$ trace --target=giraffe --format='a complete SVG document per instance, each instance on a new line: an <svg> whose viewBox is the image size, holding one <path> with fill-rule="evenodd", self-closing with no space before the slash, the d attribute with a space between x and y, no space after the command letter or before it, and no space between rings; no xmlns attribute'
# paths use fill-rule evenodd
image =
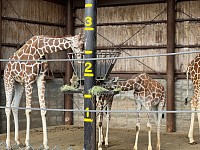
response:
<svg viewBox="0 0 200 150"><path fill-rule="evenodd" d="M194 94L190 102L191 106L191 111L195 111L199 111L200 109L200 54L199 54L191 61L187 68L186 74L187 78L187 86L188 86L187 90L187 94L185 104L187 104L188 93L189 87L189 75L193 83L194 90ZM194 126L195 112L192 112L191 115L191 119L189 131L188 136L189 140L189 144L195 144L196 142L194 141L193 134ZM198 116L199 128L200 130L200 113L198 112L197 115Z"/></svg>
<svg viewBox="0 0 200 150"><path fill-rule="evenodd" d="M109 111L111 110L113 99L114 95L112 94L103 94L101 95L96 97L97 104L97 108L100 110L103 110L104 108L108 110L107 114L107 118L106 129L105 141L104 141L103 128L103 112L99 112L98 117L98 123L99 133L98 150L102 150L102 144L105 142L105 147L108 147L108 139L109 127L111 116ZM104 104L105 101L105 106Z"/></svg>
<svg viewBox="0 0 200 150"><path fill-rule="evenodd" d="M146 74L142 73L126 81L118 81L116 86L117 88L121 88L122 91L126 91L133 90L133 93L136 100L137 109L138 113L137 114L136 133L135 144L133 150L138 150L138 140L140 128L140 115L139 111L142 109L142 105L148 111L162 111L164 108L166 99L165 98L165 91L163 86L158 82L154 80ZM157 128L157 143L156 150L160 150L160 130L162 114L161 112L157 113L153 113L154 115L155 121ZM151 130L150 115L151 114L147 113L147 119L148 141L148 150L152 150L151 139Z"/></svg>
<svg viewBox="0 0 200 150"><path fill-rule="evenodd" d="M25 89L26 103L26 110L25 112L27 121L26 128L26 136L25 141L26 149L32 149L30 145L30 122L31 104L33 87L33 83L37 83L39 103L41 109L42 107L41 114L43 130L43 145L44 149L49 149L47 135L46 115L45 104L45 74L48 68L48 63L42 60L46 54L58 52L64 50L71 48L73 52L77 53L82 51L84 42L82 34L78 34L74 36L57 37L43 36L45 35L34 36L30 39L18 50L14 54L14 55L9 58L10 61L6 64L4 72L4 82L6 98L6 106L5 111L7 119L7 132L6 145L6 149L11 150L10 133L10 121L11 109L13 114L15 126L15 140L17 145L22 145L20 141L19 135L18 118L18 109L23 92ZM14 99L12 97L14 91Z"/></svg>

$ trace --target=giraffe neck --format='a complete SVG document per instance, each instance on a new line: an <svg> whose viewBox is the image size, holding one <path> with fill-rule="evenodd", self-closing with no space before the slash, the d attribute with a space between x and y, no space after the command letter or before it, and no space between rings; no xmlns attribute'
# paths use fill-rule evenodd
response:
<svg viewBox="0 0 200 150"><path fill-rule="evenodd" d="M117 88L119 88L123 91L127 91L132 90L137 86L137 82L133 79L129 79L129 80L122 82L118 82L117 84Z"/></svg>
<svg viewBox="0 0 200 150"><path fill-rule="evenodd" d="M42 56L46 54L59 52L60 51L68 49L71 47L71 40L73 40L69 37L70 38L58 38L46 37L42 37L44 38L39 38L38 41L38 47L37 49L40 56Z"/></svg>
<svg viewBox="0 0 200 150"><path fill-rule="evenodd" d="M71 46L70 42L72 42L68 39L62 38L53 38L46 36L34 36L23 45L19 50L14 53L14 56L11 57L11 59L16 59L16 60L20 59L22 60L27 59L32 60L42 58L46 54L54 53L70 48Z"/></svg>

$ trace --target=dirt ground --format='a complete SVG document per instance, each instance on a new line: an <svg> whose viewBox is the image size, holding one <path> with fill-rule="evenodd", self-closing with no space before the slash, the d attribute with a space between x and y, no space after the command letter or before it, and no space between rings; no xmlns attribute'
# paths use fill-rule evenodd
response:
<svg viewBox="0 0 200 150"><path fill-rule="evenodd" d="M84 130L83 127L71 126L58 126L56 127L52 127L48 128L48 136L50 149L59 150L83 150L83 134ZM184 133L162 133L161 136L161 150L199 150L200 148L200 142L198 133L196 133L195 138L197 140L197 144L196 145L192 145L188 144L187 132ZM108 148L103 148L103 150L132 150L134 145L135 135L135 131L133 130L121 129L110 129L109 146ZM31 138L30 142L34 149L38 149L42 143L42 130L41 128L39 129L32 129L31 132ZM143 150L147 149L147 135L146 131L141 131L139 138L139 145L138 143L139 150ZM155 149L156 141L156 133L152 133L152 140L153 150ZM0 137L0 142L5 142L6 136L6 134L1 134ZM20 135L23 142L25 138L25 131L20 131ZM14 144L14 136L13 132L11 136L12 144L13 146ZM0 150L4 150L5 148L3 144L0 146ZM20 149L18 148L13 148L16 149Z"/></svg>

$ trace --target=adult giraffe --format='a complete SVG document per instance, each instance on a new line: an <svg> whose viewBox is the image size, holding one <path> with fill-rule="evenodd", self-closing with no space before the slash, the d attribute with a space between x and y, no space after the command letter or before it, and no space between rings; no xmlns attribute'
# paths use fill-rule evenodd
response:
<svg viewBox="0 0 200 150"><path fill-rule="evenodd" d="M15 140L18 146L21 144L19 136L18 119L18 109L24 88L25 88L26 102L26 113L27 125L25 142L26 146L26 149L32 149L29 142L30 138L30 119L31 105L33 85L34 82L37 82L38 93L40 108L44 109L46 108L45 103L45 73L47 72L48 66L47 62L41 61L44 57L45 54L53 53L68 49L68 48L72 48L73 52L79 53L82 51L84 42L81 34L73 36L61 37L53 37L41 35L42 36L35 36L28 40L19 50L14 53L14 55L9 58L10 60L6 65L4 72L4 82L6 97L6 106L5 111L7 119L7 130L6 149L11 150L10 133L10 122L11 108L13 113L15 125ZM46 110L41 110L41 114L43 130L43 143L44 149L49 149L48 144L47 136L46 117ZM15 90L15 94L13 99L13 92Z"/></svg>
<svg viewBox="0 0 200 150"><path fill-rule="evenodd" d="M190 102L192 111L200 111L200 55L197 55L190 63L187 68L186 74L187 76L188 85L187 90L187 95L185 103L187 104L188 93L189 87L189 75L190 73L190 77L193 83L194 89L194 94ZM195 116L195 112L192 112L191 115L191 120L190 127L188 135L190 145L191 144L195 144L194 137L193 139L194 122ZM197 115L198 115L199 127L200 129L200 113L198 112Z"/></svg>
<svg viewBox="0 0 200 150"><path fill-rule="evenodd" d="M146 73L142 73L126 81L117 83L117 87L122 89L120 90L124 91L133 90L133 93L136 100L137 108L138 112L137 116L136 131L136 137L135 141L134 150L138 150L138 139L140 128L140 116L139 111L141 110L142 106L146 108L147 111L152 111L150 110L157 111L162 111L164 108L166 99L165 98L165 91L163 86L158 82L149 77ZM157 128L157 143L156 150L160 150L160 128L161 124L162 112L157 112L159 113L154 113L155 121ZM147 113L147 125L149 142L148 145L148 150L152 150L151 139L151 130L150 115L151 114Z"/></svg>

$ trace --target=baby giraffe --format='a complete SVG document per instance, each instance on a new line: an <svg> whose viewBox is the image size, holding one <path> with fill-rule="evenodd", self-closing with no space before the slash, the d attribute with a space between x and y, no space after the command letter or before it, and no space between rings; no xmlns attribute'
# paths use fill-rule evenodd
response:
<svg viewBox="0 0 200 150"><path fill-rule="evenodd" d="M161 111L164 109L165 103L165 91L163 86L158 82L154 80L146 74L144 73L136 76L126 81L122 82L117 82L117 87L122 89L120 90L125 91L133 90L133 94L136 100L137 108L138 112L137 114L136 133L135 144L133 150L138 150L138 139L140 128L140 115L139 111L141 110L142 106L148 111ZM154 114L156 126L157 126L157 143L156 150L160 150L160 129L162 116L162 112L156 112L152 114ZM151 132L150 113L147 113L147 119L148 139L148 150L152 150L151 139Z"/></svg>
<svg viewBox="0 0 200 150"><path fill-rule="evenodd" d="M105 141L105 147L108 147L108 142L109 128L111 116L109 111L108 113L107 111L106 116L107 116L106 121L107 119L106 126L106 131L105 140L104 142L103 127L103 112L99 112L98 115L98 123L99 133L98 150L102 150L102 145ZM97 103L97 109L102 110L105 108L105 110L111 111L112 104L114 95L110 94L103 94L101 95L96 97ZM105 105L104 103L105 101Z"/></svg>

